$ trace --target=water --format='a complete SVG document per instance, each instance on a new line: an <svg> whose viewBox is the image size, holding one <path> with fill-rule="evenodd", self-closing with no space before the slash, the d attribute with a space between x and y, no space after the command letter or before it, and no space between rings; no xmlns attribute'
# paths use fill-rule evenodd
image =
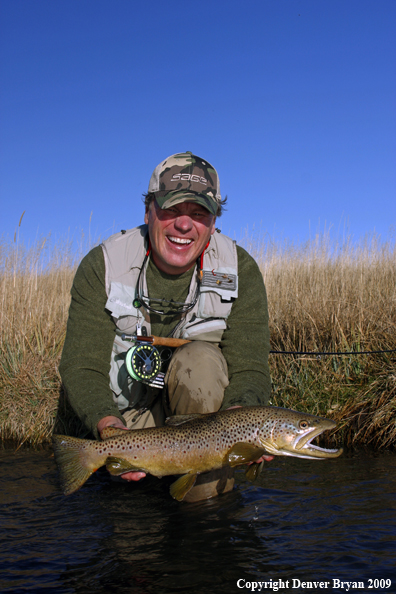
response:
<svg viewBox="0 0 396 594"><path fill-rule="evenodd" d="M0 593L91 593L175 594L188 591L194 594L250 593L252 581L268 581L262 592L302 593L306 592L345 593L348 587L332 580L363 582L364 587L348 592L396 592L396 454L369 455L361 452L326 461L277 458L267 465L257 484L248 483L238 470L237 486L233 492L213 500L192 504L177 503L169 495L170 477L160 480L150 476L139 484L112 482L105 471L96 473L77 494L65 498L60 492L54 461L49 451L3 450L0 454ZM308 581L329 582L326 588L301 584Z"/></svg>

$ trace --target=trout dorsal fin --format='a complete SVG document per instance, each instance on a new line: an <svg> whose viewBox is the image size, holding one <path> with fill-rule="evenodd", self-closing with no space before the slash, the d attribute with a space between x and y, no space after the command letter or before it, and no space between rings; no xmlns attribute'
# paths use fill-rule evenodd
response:
<svg viewBox="0 0 396 594"><path fill-rule="evenodd" d="M115 436L121 435L125 435L126 430L111 426L109 426L104 428L101 432L101 438L102 440L111 438Z"/></svg>
<svg viewBox="0 0 396 594"><path fill-rule="evenodd" d="M166 418L165 423L166 425L171 426L177 426L201 417L206 415L199 413L190 413L192 414L182 415L177 415L169 417Z"/></svg>

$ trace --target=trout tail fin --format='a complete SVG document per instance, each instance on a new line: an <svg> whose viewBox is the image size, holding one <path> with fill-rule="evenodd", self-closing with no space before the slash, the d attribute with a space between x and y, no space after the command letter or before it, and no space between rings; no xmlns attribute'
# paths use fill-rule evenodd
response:
<svg viewBox="0 0 396 594"><path fill-rule="evenodd" d="M86 459L86 456L81 455L83 447L87 445L87 440L67 436L57 435L53 435L52 440L54 453L59 472L61 487L65 495L71 494L80 488L97 468L91 466Z"/></svg>

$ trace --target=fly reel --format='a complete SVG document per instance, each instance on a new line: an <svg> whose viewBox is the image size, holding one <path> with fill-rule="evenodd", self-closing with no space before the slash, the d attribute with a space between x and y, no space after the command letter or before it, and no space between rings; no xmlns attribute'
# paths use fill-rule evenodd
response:
<svg viewBox="0 0 396 594"><path fill-rule="evenodd" d="M148 383L156 377L161 370L162 360L159 352L155 346L145 343L140 343L130 348L127 352L125 362L128 373L133 379L147 383Z"/></svg>

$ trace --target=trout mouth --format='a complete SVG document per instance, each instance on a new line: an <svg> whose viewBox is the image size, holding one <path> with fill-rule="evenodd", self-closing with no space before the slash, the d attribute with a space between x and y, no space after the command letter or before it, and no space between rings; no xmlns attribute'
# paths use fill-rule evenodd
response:
<svg viewBox="0 0 396 594"><path fill-rule="evenodd" d="M338 449L325 449L311 442L325 431L335 427L336 423L328 420L328 425L325 427L318 427L314 428L308 433L296 437L291 444L292 447L289 455L294 455L303 458L334 458L340 456L342 453L342 448Z"/></svg>
<svg viewBox="0 0 396 594"><path fill-rule="evenodd" d="M310 459L318 459L335 458L341 455L343 451L342 448L338 449L330 449L324 448L312 443L314 439L324 432L336 428L336 423L332 420L326 419L309 415L302 417L299 413L299 418L295 418L287 423L277 425L275 424L269 436L263 436L259 441L268 454L303 458Z"/></svg>

